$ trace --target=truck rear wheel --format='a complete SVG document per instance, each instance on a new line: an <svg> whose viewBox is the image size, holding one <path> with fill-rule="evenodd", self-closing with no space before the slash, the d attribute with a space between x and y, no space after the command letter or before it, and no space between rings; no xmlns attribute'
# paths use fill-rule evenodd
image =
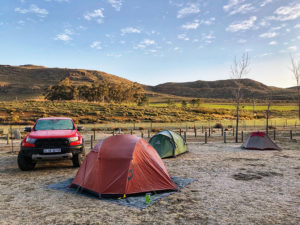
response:
<svg viewBox="0 0 300 225"><path fill-rule="evenodd" d="M18 155L18 161L17 159L19 169L21 169L23 171L33 170L36 164L35 160L34 162L30 157L25 156L23 152L21 151L23 150L21 150Z"/></svg>
<svg viewBox="0 0 300 225"><path fill-rule="evenodd" d="M73 165L73 167L80 167L83 162L85 158L85 152L84 148L83 148L81 153L75 154L74 154L72 159Z"/></svg>

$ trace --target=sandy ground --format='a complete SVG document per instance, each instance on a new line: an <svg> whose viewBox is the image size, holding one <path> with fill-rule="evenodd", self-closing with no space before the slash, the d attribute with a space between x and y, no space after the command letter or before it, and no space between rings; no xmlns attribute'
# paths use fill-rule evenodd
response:
<svg viewBox="0 0 300 225"><path fill-rule="evenodd" d="M300 224L300 144L296 142L278 143L285 150L281 151L246 151L239 148L240 144L225 144L221 143L201 144L194 143L189 144L189 152L176 158L164 159L165 164L170 174L174 176L196 178L197 180L180 191L175 193L143 210L116 205L109 202L77 195L46 189L46 185L64 180L75 176L77 169L74 169L69 161L39 163L34 171L28 172L23 172L18 169L16 161L18 155L9 153L2 148L0 152L0 224L151 224Z"/></svg>

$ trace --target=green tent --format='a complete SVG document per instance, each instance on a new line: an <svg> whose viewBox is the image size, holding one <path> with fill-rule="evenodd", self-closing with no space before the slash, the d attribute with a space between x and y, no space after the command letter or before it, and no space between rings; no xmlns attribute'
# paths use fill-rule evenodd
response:
<svg viewBox="0 0 300 225"><path fill-rule="evenodd" d="M187 151L187 146L184 140L180 135L175 132L174 132L167 130L166 131L162 131L154 135L149 141L149 142L156 150L162 159L163 158L170 157L174 157L183 153Z"/></svg>

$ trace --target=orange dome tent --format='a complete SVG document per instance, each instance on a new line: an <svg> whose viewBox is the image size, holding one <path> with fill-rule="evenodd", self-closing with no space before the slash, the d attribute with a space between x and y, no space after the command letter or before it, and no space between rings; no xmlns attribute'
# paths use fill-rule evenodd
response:
<svg viewBox="0 0 300 225"><path fill-rule="evenodd" d="M130 135L115 135L107 138L98 143L91 152L87 155L85 160L79 169L70 187L80 187L89 191L102 195L116 195L131 194L164 190L174 190L178 188L171 180L169 175L160 157L154 148L143 139Z"/></svg>

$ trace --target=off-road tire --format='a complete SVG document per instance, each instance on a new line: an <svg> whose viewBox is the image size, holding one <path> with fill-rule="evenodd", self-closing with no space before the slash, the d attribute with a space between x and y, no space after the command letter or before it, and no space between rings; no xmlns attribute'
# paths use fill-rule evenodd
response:
<svg viewBox="0 0 300 225"><path fill-rule="evenodd" d="M73 167L80 167L83 162L85 158L85 149L83 148L81 153L75 154L74 154L72 159L73 165Z"/></svg>
<svg viewBox="0 0 300 225"><path fill-rule="evenodd" d="M17 160L19 169L23 171L26 171L33 170L36 164L37 163L30 158L24 155L24 154L21 150L18 155L18 159Z"/></svg>

